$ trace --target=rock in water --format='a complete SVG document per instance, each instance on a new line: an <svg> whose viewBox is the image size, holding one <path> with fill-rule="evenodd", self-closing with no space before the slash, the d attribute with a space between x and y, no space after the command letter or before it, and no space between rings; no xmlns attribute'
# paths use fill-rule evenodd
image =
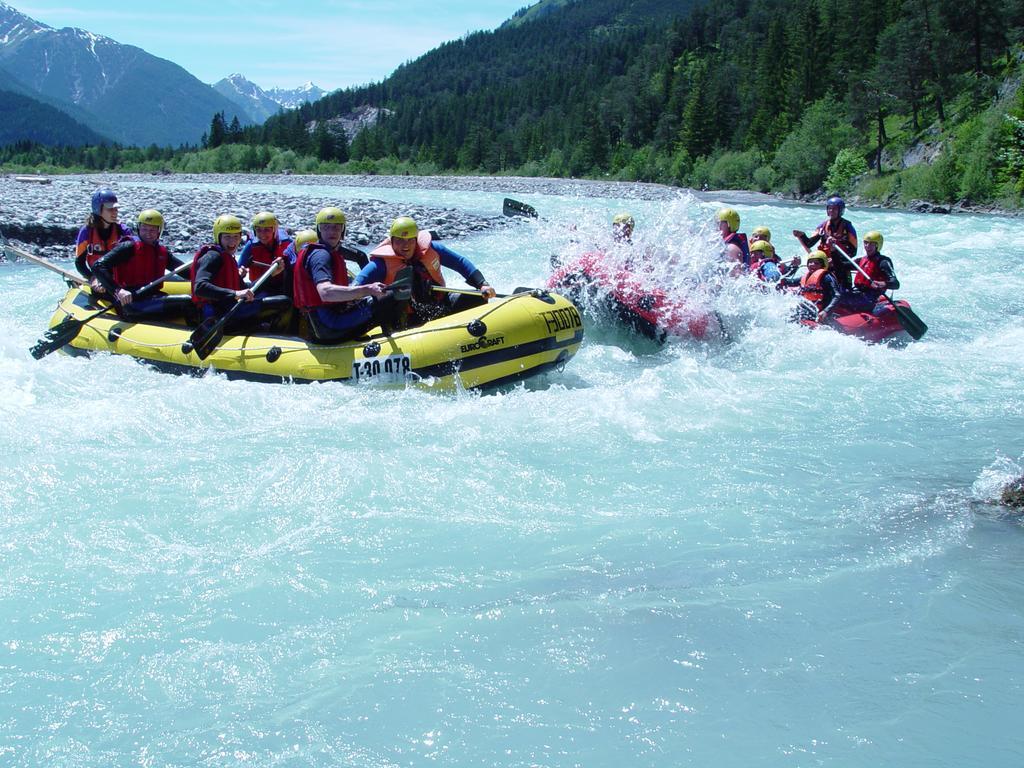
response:
<svg viewBox="0 0 1024 768"><path fill-rule="evenodd" d="M1024 509L1024 475L1006 485L1003 489L1000 498L1000 503L1006 506L1019 509Z"/></svg>

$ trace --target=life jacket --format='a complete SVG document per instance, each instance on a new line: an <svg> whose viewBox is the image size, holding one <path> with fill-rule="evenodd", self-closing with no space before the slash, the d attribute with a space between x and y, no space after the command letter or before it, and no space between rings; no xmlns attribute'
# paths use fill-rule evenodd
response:
<svg viewBox="0 0 1024 768"><path fill-rule="evenodd" d="M750 270L760 281L768 281L765 273L767 264L775 265L775 271L781 277L781 270L778 269L778 266L781 262L780 257L774 256L769 258L753 261L750 266Z"/></svg>
<svg viewBox="0 0 1024 768"><path fill-rule="evenodd" d="M196 295L196 276L201 258L210 251L217 251L222 255L219 271L212 277L211 284L233 291L241 290L242 286L238 265L233 255L229 255L220 246L212 244L205 244L194 255L190 270L190 277L193 302L200 305L210 301Z"/></svg>
<svg viewBox="0 0 1024 768"><path fill-rule="evenodd" d="M825 303L825 292L822 284L828 273L828 269L818 269L812 273L810 272L806 274L801 278L800 287L800 293L802 297L813 303L820 309L824 309Z"/></svg>
<svg viewBox="0 0 1024 768"><path fill-rule="evenodd" d="M733 232L723 238L723 242L727 245L733 244L740 248L743 258L744 265L749 265L751 259L747 237L745 233Z"/></svg>
<svg viewBox="0 0 1024 768"><path fill-rule="evenodd" d="M321 298L310 273L306 266L308 257L316 250L328 251L331 257L332 284L345 286L349 285L347 267L343 254L340 249L331 252L323 243L313 242L302 247L297 257L293 272L293 300L296 307L303 310L330 305ZM331 301L331 305L339 303Z"/></svg>
<svg viewBox="0 0 1024 768"><path fill-rule="evenodd" d="M128 231L116 222L110 227L110 232L106 238L100 237L97 227L88 227L88 242L77 245L80 253L83 249L86 254L86 263L90 268L101 257L108 252L122 239L127 236Z"/></svg>
<svg viewBox="0 0 1024 768"><path fill-rule="evenodd" d="M817 228L817 232L821 237L817 247L826 252L831 262L837 264L841 261L843 265L849 265L838 252L833 252L833 248L827 242L829 237L834 238L848 255L852 256L856 253L858 242L852 224L844 218L840 218L834 226L831 219L827 219Z"/></svg>
<svg viewBox="0 0 1024 768"><path fill-rule="evenodd" d="M113 270L113 279L118 286L131 289L144 286L164 275L168 262L168 249L160 244L147 244L137 238L133 238L134 246L133 255L126 261L115 266Z"/></svg>
<svg viewBox="0 0 1024 768"><path fill-rule="evenodd" d="M888 282L888 278L881 268L881 259L883 258L880 254L875 258L865 256L857 259L857 265L868 275L867 279L859 270L854 277L854 287L859 290L864 291L876 291L870 284L873 281Z"/></svg>
<svg viewBox="0 0 1024 768"><path fill-rule="evenodd" d="M285 256L287 249L291 242L290 240L275 240L273 250L258 241L253 242L249 251L250 258L247 264L248 274L250 281L258 280L269 268L273 261L279 257Z"/></svg>
<svg viewBox="0 0 1024 768"><path fill-rule="evenodd" d="M428 292L430 285L444 286L445 283L441 269L440 255L431 247L432 240L429 231L421 231L418 235L415 255L411 261L407 262L394 252L389 238L383 241L369 254L371 259L377 258L384 263L387 271L383 283L388 284L393 283L400 269L410 265L414 267L418 281ZM419 300L444 301L442 294L435 296L422 295ZM418 293L414 286L414 297Z"/></svg>

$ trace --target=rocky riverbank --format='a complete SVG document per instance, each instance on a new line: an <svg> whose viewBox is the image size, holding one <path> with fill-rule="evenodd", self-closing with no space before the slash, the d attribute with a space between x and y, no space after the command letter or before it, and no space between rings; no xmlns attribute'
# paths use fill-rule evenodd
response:
<svg viewBox="0 0 1024 768"><path fill-rule="evenodd" d="M293 230L310 227L319 208L339 204L348 216L348 240L365 246L376 242L392 219L400 215L412 215L423 228L433 230L441 239L455 239L472 233L506 227L513 223L501 215L482 215L448 207L397 204L373 199L338 200L328 193L301 195L252 190L251 186L296 185L314 187L341 186L450 189L441 176L433 182L420 177L364 177L209 175L176 175L171 178L127 173L55 177L52 184L18 183L13 176L0 176L0 235L32 246L51 258L72 257L74 238L88 215L90 195L98 186L111 186L121 198L123 219L130 223L139 210L157 207L168 221L163 241L174 252L189 253L208 241L212 220L217 213L232 213L241 217L246 225L253 214L264 209L274 211L283 225ZM205 188L212 183L239 186L231 191L215 191Z"/></svg>
<svg viewBox="0 0 1024 768"><path fill-rule="evenodd" d="M168 176L139 174L99 174L55 177L52 184L19 183L13 175L0 176L0 236L32 245L50 257L72 256L75 235L87 216L90 193L100 185L110 185L120 194L127 221L143 208L154 207L162 211L168 223L163 241L175 252L190 253L207 240L212 218L218 212L231 212L246 220L258 210L274 210L284 226L294 230L309 226L320 207L340 204L349 218L349 241L368 246L382 235L387 223L399 215L412 215L422 227L432 230L442 239L454 240L471 233L507 227L516 221L499 215L482 215L453 208L422 205L400 205L370 198L339 201L326 188L344 187L489 192L503 195L548 194L592 198L671 200L686 192L701 200L720 200L753 205L785 199L776 196L740 190L685 190L660 184L524 177L444 176L323 176L222 174L176 174ZM1018 213L963 205L947 208L918 201L910 210L939 213L961 212ZM252 188L277 185L311 187L310 194L302 195L257 191ZM867 201L850 200L851 206L890 207ZM210 184L238 187L227 192L207 189ZM821 202L811 198L792 202ZM324 188L322 196L312 190Z"/></svg>

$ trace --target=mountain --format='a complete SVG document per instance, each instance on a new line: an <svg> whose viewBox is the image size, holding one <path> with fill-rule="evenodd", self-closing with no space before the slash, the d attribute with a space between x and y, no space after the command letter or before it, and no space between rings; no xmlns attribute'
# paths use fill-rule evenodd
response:
<svg viewBox="0 0 1024 768"><path fill-rule="evenodd" d="M212 86L215 90L238 106L253 123L263 123L266 119L280 110L283 105L272 98L261 88L247 79L243 75L235 73L219 81Z"/></svg>
<svg viewBox="0 0 1024 768"><path fill-rule="evenodd" d="M274 88L265 90L240 74L235 73L215 83L213 88L241 108L253 123L262 123L271 116L284 109L292 109L321 98L327 92L310 82L293 89Z"/></svg>
<svg viewBox="0 0 1024 768"><path fill-rule="evenodd" d="M55 29L40 23L0 1L0 67L31 90L34 98L44 98L60 106L61 110L95 130L121 143L134 145L198 143L209 126L212 114L223 111L230 120L235 114L245 125L251 122L235 104L172 62L156 57L141 49L77 28Z"/></svg>
<svg viewBox="0 0 1024 768"><path fill-rule="evenodd" d="M109 140L55 108L22 94L0 89L0 145L12 144L18 141L28 141L51 146L74 146L93 145L110 142Z"/></svg>
<svg viewBox="0 0 1024 768"><path fill-rule="evenodd" d="M328 93L310 81L296 88L292 89L273 88L266 91L267 96L286 109L296 108L306 103L314 102Z"/></svg>
<svg viewBox="0 0 1024 768"><path fill-rule="evenodd" d="M545 157L555 149L567 155L583 148L591 134L604 145L596 148L596 160L606 155L612 136L599 137L584 124L603 120L609 104L633 102L636 83L624 80L634 61L677 55L669 38L680 20L705 5L705 0L546 0L530 7L494 31L473 33L449 42L398 68L381 83L336 91L292 113L270 117L261 130L249 129L246 141L286 146L300 152L312 151L311 129L324 124L331 130L342 123L351 124L360 114L381 117L375 124L368 121L351 142L351 159L375 159L389 155L433 164L442 169L472 167L495 173ZM676 63L667 59L658 63L658 72L636 72L636 78L651 77L664 86Z"/></svg>

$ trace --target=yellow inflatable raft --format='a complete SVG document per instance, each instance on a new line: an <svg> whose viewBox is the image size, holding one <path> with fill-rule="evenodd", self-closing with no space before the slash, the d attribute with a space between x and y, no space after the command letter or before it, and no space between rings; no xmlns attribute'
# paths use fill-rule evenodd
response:
<svg viewBox="0 0 1024 768"><path fill-rule="evenodd" d="M296 381L348 380L364 384L416 385L443 389L488 387L521 379L565 364L579 350L584 330L580 313L570 301L559 295L535 289L492 300L487 304L434 320L418 327L385 335L379 327L353 342L323 346L299 338L273 334L240 336L225 335L216 350L204 360L181 349L193 330L183 325L126 322L112 312L89 320L64 351L73 354L101 351L130 355L166 370L185 373L214 369L232 377L275 382ZM50 322L51 329L68 317L82 320L105 305L96 305L87 288L72 286L59 304Z"/></svg>

